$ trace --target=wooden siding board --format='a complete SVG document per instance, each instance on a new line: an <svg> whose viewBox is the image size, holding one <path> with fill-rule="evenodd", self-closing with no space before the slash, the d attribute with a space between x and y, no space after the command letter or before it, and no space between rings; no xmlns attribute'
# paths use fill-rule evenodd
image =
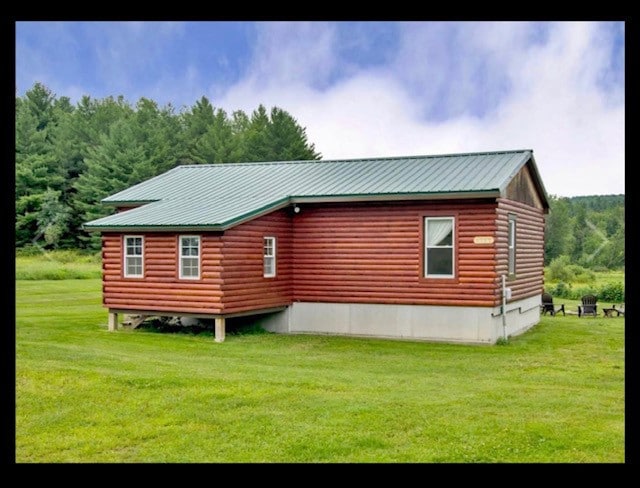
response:
<svg viewBox="0 0 640 488"><path fill-rule="evenodd" d="M255 309L261 309L289 305L292 300L293 269L292 248L292 219L289 212L283 209L268 214L225 231L222 239L223 249L222 270L223 309L225 313L235 313ZM265 279L263 265L263 237L272 236L276 238L276 277Z"/></svg>
<svg viewBox="0 0 640 488"><path fill-rule="evenodd" d="M221 251L220 236L212 233L201 233L201 280L186 280L178 278L178 233L136 233L144 236L144 278L136 279L124 278L122 271L123 259L122 236L127 234L103 234L103 304L109 308L125 307L131 309L202 313L219 313L222 309L221 304L222 290L221 267L217 268L211 264L220 264L222 256Z"/></svg>
<svg viewBox="0 0 640 488"><path fill-rule="evenodd" d="M498 203L497 220L501 232L505 237L497 248L499 253L497 272L506 272L508 263L506 235L508 234L508 222L509 214L516 214L516 276L507 280L508 285L512 291L512 300L524 299L542 293L544 282L543 268L544 264L544 216L542 208L536 208L519 201L503 198L499 198Z"/></svg>
<svg viewBox="0 0 640 488"><path fill-rule="evenodd" d="M524 165L507 186L505 193L506 198L515 201L524 203L533 208L542 209L543 207L542 201L534 182L529 165Z"/></svg>
<svg viewBox="0 0 640 488"><path fill-rule="evenodd" d="M495 250L492 246L480 246L473 243L473 237L479 235L492 236L496 228L496 201L470 202L439 202L424 202L315 205L304 205L300 214L294 216L294 300L328 302L387 303L446 305L470 305L491 306L496 303ZM450 215L456 217L457 271L455 279L427 279L423 278L422 247L423 218L430 215Z"/></svg>
<svg viewBox="0 0 640 488"><path fill-rule="evenodd" d="M514 300L541 293L543 284L544 218L542 210L518 201L502 198L496 200L318 204L303 204L301 213L292 216L287 210L279 210L220 233L201 233L201 280L182 280L177 277L178 253L178 234L145 233L145 276L142 280L122 278L122 234L103 234L103 303L113 308L203 313L233 313L288 305L294 300L319 302L492 306L500 304L500 275L507 272L507 255L508 215L513 212L517 218L516 275L508 281ZM423 217L449 215L456 217L456 274L454 279L423 278ZM262 248L264 236L276 236L277 273L275 278L263 278ZM475 236L494 237L493 245L474 244Z"/></svg>

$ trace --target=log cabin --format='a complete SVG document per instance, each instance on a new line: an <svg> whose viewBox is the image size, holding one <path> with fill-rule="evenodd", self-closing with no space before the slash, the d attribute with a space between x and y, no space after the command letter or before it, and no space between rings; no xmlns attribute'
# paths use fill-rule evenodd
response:
<svg viewBox="0 0 640 488"><path fill-rule="evenodd" d="M226 319L251 314L267 330L280 333L334 334L484 344L524 332L538 322L543 284L544 221L550 205L531 149L492 152L365 159L182 165L101 200L103 204L115 207L116 213L84 224L85 229L102 233L103 304L108 310L110 331L118 328L118 314L185 316L214 319L216 342L224 341Z"/></svg>

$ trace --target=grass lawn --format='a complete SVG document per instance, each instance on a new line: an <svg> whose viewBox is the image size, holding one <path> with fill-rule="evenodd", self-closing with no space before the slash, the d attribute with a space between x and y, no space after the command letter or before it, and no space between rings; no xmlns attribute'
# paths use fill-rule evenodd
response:
<svg viewBox="0 0 640 488"><path fill-rule="evenodd" d="M100 253L91 254L68 250L60 251L34 252L34 254L23 255L19 253L16 256L16 280L56 280L102 278Z"/></svg>
<svg viewBox="0 0 640 488"><path fill-rule="evenodd" d="M101 306L101 282L96 279L45 281L17 281L16 376L16 462L290 462L371 463L375 462L550 463L620 463L625 461L624 318L544 317L534 329L502 346L470 346L322 336L265 334L227 335L225 343L215 343L211 335L163 334L140 330L106 331L107 312Z"/></svg>

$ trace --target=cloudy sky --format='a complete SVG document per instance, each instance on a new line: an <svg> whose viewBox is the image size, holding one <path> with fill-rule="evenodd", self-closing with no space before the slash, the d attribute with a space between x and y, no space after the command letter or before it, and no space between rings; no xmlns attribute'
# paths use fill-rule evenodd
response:
<svg viewBox="0 0 640 488"><path fill-rule="evenodd" d="M69 96L74 103L84 94L97 98L122 95L132 104L144 96L179 109L190 106L203 95L228 112L239 109L250 113L261 103L268 107L277 106L290 112L307 131L308 138L325 159L434 154L532 148L548 194L564 196L624 193L625 24L621 22L218 22L16 22L16 91L21 96L38 80L59 96Z"/></svg>

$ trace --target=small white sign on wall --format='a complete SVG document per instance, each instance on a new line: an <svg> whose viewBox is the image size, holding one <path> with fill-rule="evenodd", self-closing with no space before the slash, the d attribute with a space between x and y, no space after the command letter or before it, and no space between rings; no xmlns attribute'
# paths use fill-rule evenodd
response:
<svg viewBox="0 0 640 488"><path fill-rule="evenodd" d="M475 236L473 240L474 244L493 244L495 239L491 236Z"/></svg>

